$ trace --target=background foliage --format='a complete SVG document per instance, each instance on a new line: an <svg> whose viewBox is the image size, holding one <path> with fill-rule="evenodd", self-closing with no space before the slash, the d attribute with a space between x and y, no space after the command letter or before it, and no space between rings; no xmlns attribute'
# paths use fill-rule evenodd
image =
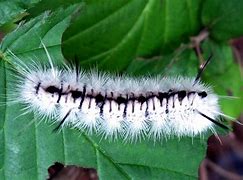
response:
<svg viewBox="0 0 243 180"><path fill-rule="evenodd" d="M210 34L201 44L203 55L206 59L212 51L213 59L202 77L204 81L213 85L215 91L221 95L232 95L242 98L242 80L240 74L240 66L234 58L229 40L243 35L243 11L243 1L231 0L204 0L118 0L114 1L100 0L72 1L56 0L27 0L0 1L0 33L5 36L1 43L0 50L0 101L4 102L0 109L0 179L45 179L47 175L47 168L56 161L64 163L97 168L100 179L196 179L199 165L205 154L207 135L203 138L201 137L163 140L162 142L154 142L147 140L133 144L126 144L119 140L112 142L107 141L95 136L90 136L68 128L57 134L51 133L54 126L49 123L41 122L32 114L21 115L23 106L19 104L12 104L8 102L9 94L13 91L11 83L14 78L9 70L7 60L11 61L11 57L7 57L6 50L10 50L27 63L31 59L38 61L47 61L46 55L40 43L41 38L54 60L59 63L65 60L70 61L77 57L84 68L95 66L102 70L125 73L136 75L153 74L196 76L199 63L189 37L196 36L204 29ZM242 99L222 99L221 104L223 112L236 118L242 110Z"/></svg>

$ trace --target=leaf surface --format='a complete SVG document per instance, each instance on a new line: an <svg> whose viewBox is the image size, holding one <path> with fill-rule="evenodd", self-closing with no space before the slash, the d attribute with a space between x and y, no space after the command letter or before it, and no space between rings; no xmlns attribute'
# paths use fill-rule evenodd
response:
<svg viewBox="0 0 243 180"><path fill-rule="evenodd" d="M185 35L195 34L200 26L198 19L199 13L198 9L200 4L199 2L191 1L180 1L180 3L173 1L167 1L153 0L149 1L145 0L119 0L117 1L103 1L87 4L73 23L65 32L62 39L63 43L63 49L64 56L68 59L74 59L74 57L78 57L82 65L88 67L92 64L99 65L99 68L111 71L121 71L128 67L132 60L137 56L150 56L159 52L168 53L182 42L190 40ZM76 48L72 49L74 45Z"/></svg>
<svg viewBox="0 0 243 180"><path fill-rule="evenodd" d="M243 23L242 19L243 13L242 9L243 7L243 1L231 0L232 1L224 0L216 0L210 1L212 0L207 0L203 3L202 14L202 21L204 25L210 29L210 36L216 40L221 41L225 41L231 38L236 38L242 36L243 32Z"/></svg>

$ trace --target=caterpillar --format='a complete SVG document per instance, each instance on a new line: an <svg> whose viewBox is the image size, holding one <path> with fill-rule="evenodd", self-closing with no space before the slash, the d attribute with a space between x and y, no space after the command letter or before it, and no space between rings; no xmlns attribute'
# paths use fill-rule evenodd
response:
<svg viewBox="0 0 243 180"><path fill-rule="evenodd" d="M150 138L158 140L172 136L180 137L185 136L193 137L209 130L215 132L214 124L226 129L228 128L218 120L221 114L218 100L218 96L214 93L209 85L203 84L200 80L201 74L211 58L209 58L203 67L199 72L196 78L180 77L166 77L158 76L154 77L146 76L137 78L126 75L115 75L94 70L87 71L81 70L80 66L69 66L65 64L62 68L55 66L45 46L43 44L48 60L49 64L43 65L33 62L30 66L19 60L14 63L20 75L16 86L17 96L16 101L25 105L28 112L32 111L39 116L54 120L59 125L54 129L56 131L66 126L79 129L84 132L92 134L95 133L107 138L115 139L120 138L127 140L135 141L142 138Z"/></svg>

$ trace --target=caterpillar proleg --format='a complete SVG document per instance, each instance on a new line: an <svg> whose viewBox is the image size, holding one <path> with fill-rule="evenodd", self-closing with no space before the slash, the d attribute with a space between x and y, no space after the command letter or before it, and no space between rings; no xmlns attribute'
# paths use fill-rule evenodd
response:
<svg viewBox="0 0 243 180"><path fill-rule="evenodd" d="M199 79L202 72L209 61L210 57L196 78L180 77L164 77L160 76L152 77L148 76L140 77L131 77L127 75L120 76L107 73L99 72L94 70L88 71L81 70L78 66L71 66L65 65L61 68L54 65L51 58L44 45L49 62L46 66L34 62L30 65L26 65L20 59L14 63L20 75L16 89L18 98L17 101L24 104L29 111L33 111L36 114L53 119L58 124L55 130L58 130L66 126L79 129L84 132L91 133L96 133L107 138L115 139L119 137L125 140L136 140L142 138L150 138L154 140L158 140L172 136L188 136L193 137L203 133L208 130L215 132L214 125L217 125L223 128L228 128L218 121L218 117L222 114L219 107L218 97L212 90L210 86L202 83Z"/></svg>

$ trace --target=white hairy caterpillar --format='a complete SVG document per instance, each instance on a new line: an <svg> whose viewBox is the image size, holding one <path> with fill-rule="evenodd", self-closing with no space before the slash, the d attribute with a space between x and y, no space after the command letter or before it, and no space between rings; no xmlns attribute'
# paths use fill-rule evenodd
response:
<svg viewBox="0 0 243 180"><path fill-rule="evenodd" d="M17 101L26 105L28 111L33 111L38 115L52 119L59 123L55 130L68 126L79 129L85 132L100 134L106 138L110 138L115 139L119 137L125 140L135 140L148 137L157 140L171 136L188 136L192 137L203 133L209 129L213 132L215 132L213 125L216 124L223 128L228 128L216 120L221 114L218 102L218 96L214 94L210 87L200 82L199 78L203 68L196 78L187 78L183 77L169 78L159 76L155 77L146 77L134 78L127 76L117 76L106 73L100 73L96 71L85 72L76 67L64 65L64 68L60 69L54 66L50 56L44 46L49 61L49 65L41 65L35 62L30 65L26 65L20 60L14 64L20 74L17 86Z"/></svg>

